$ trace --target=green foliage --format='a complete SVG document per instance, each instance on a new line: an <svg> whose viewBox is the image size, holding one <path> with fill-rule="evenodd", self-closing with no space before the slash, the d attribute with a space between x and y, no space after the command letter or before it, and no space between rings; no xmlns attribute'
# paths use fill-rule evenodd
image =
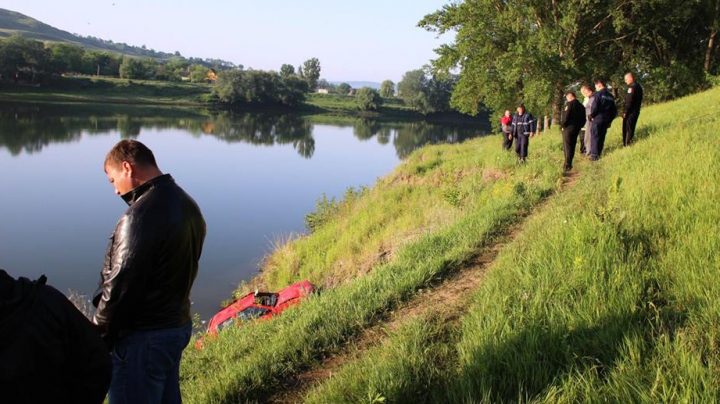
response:
<svg viewBox="0 0 720 404"><path fill-rule="evenodd" d="M502 111L522 100L535 115L552 114L554 120L559 119L563 102L563 91L578 82L602 76L615 88L621 88L623 74L630 69L647 84L646 99L651 103L692 93L705 86L702 62L713 25L718 26L718 15L714 10L716 0L700 0L678 7L674 1L660 0L641 2L576 0L564 2L506 2L495 0L473 0L449 4L420 21L419 26L440 33L457 31L454 42L437 48L438 57L433 63L434 72L460 71L458 82L452 97L452 105L463 113L475 114L484 105L495 111Z"/></svg>
<svg viewBox="0 0 720 404"><path fill-rule="evenodd" d="M276 104L288 106L296 106L303 102L307 89L307 85L305 81L296 76L282 76L275 72L269 72L258 70L243 71L239 70L220 71L213 92L220 102L232 105L249 104Z"/></svg>
<svg viewBox="0 0 720 404"><path fill-rule="evenodd" d="M383 98L390 98L395 96L395 83L391 80L386 80L381 83L380 94Z"/></svg>
<svg viewBox="0 0 720 404"><path fill-rule="evenodd" d="M363 111L378 110L382 103L382 99L378 91L372 88L368 87L363 87L356 92L355 98L358 108Z"/></svg>
<svg viewBox="0 0 720 404"><path fill-rule="evenodd" d="M155 60L147 58L141 59L129 57L125 57L120 65L119 70L120 78L145 80L148 79L154 79L156 70L158 64Z"/></svg>
<svg viewBox="0 0 720 404"><path fill-rule="evenodd" d="M398 96L402 98L415 109L425 114L427 113L451 110L450 99L455 87L456 77L448 74L427 76L424 70L419 69L406 72L402 79L398 85Z"/></svg>
<svg viewBox="0 0 720 404"><path fill-rule="evenodd" d="M347 83L342 83L336 86L336 93L342 95L348 95L352 89L352 87Z"/></svg>
<svg viewBox="0 0 720 404"><path fill-rule="evenodd" d="M320 78L321 68L319 60L316 58L311 58L304 62L302 66L298 68L298 75L306 81L307 85L309 91L315 91L318 87L318 82Z"/></svg>
<svg viewBox="0 0 720 404"><path fill-rule="evenodd" d="M293 76L296 74L294 66L290 64L283 64L280 69L280 75L283 77Z"/></svg>
<svg viewBox="0 0 720 404"><path fill-rule="evenodd" d="M192 82L202 82L206 81L208 74L211 70L206 67L201 65L193 65L189 67L190 73L190 78Z"/></svg>

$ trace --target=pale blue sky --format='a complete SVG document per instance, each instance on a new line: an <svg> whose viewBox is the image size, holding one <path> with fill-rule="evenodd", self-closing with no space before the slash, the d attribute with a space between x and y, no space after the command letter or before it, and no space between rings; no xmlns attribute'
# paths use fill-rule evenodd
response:
<svg viewBox="0 0 720 404"><path fill-rule="evenodd" d="M137 46L145 45L158 51L169 52L180 51L185 57L217 58L257 69L277 71L284 62L296 67L309 58L318 57L322 68L321 77L331 81L380 81L390 79L397 83L405 72L419 68L435 57L434 48L453 39L448 35L441 37L417 27L417 22L425 15L441 8L453 0L370 0L358 1L336 0L234 0L198 1L176 0L170 2L130 0L3 0L0 7L24 14L60 29L85 36L91 36Z"/></svg>

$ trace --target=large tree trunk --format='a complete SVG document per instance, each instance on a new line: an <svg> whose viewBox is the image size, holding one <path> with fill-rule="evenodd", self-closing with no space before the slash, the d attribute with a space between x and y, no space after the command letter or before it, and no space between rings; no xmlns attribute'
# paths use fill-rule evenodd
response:
<svg viewBox="0 0 720 404"><path fill-rule="evenodd" d="M713 27L709 39L708 45L705 56L705 61L704 68L706 73L710 73L710 70L712 66L713 52L715 45L715 40L717 35L720 16L720 0L717 0L716 5L714 18L713 23Z"/></svg>

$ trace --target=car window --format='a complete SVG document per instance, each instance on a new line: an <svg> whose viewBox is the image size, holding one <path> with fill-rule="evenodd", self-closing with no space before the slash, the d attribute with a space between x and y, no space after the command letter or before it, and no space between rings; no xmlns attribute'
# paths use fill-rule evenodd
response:
<svg viewBox="0 0 720 404"><path fill-rule="evenodd" d="M237 318L240 321L248 321L262 316L271 311L270 310L256 307L249 307L244 310L238 313Z"/></svg>
<svg viewBox="0 0 720 404"><path fill-rule="evenodd" d="M228 319L217 325L217 331L220 331L234 324L236 318L232 317Z"/></svg>

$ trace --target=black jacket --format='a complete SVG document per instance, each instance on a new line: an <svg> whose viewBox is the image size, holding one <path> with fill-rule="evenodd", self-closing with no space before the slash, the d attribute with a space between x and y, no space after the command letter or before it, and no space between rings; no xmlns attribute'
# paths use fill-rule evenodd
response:
<svg viewBox="0 0 720 404"><path fill-rule="evenodd" d="M638 83L634 82L629 85L624 101L624 114L635 113L640 111L641 106L643 99L643 89Z"/></svg>
<svg viewBox="0 0 720 404"><path fill-rule="evenodd" d="M562 121L561 127L564 129L570 127L580 130L585 124L586 120L585 112L585 108L576 98L566 104L562 114Z"/></svg>
<svg viewBox="0 0 720 404"><path fill-rule="evenodd" d="M61 293L43 282L31 281L25 278L14 279L0 269L0 402L17 404L32 403L44 404L53 403L77 403L98 404L103 402L110 384L111 374L111 359L98 331L86 317Z"/></svg>
<svg viewBox="0 0 720 404"><path fill-rule="evenodd" d="M178 327L191 322L190 305L190 290L198 271L198 265L206 232L206 225L200 210L194 200L178 186L168 173L151 180L121 196L131 206L119 220L111 236L101 274L100 286L93 300L97 309L93 319L110 342L116 338L119 332L127 330L151 330Z"/></svg>

